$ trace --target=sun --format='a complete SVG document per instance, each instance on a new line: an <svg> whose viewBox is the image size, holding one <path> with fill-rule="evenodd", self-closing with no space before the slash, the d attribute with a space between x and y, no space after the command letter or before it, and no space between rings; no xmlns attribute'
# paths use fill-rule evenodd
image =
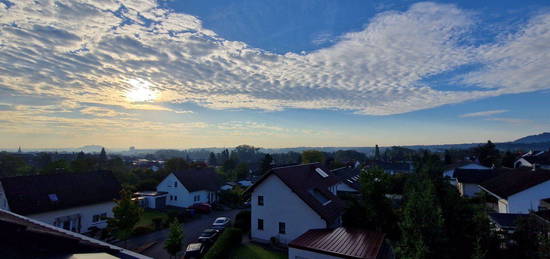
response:
<svg viewBox="0 0 550 259"><path fill-rule="evenodd" d="M150 82L140 79L131 79L126 82L130 84L131 88L126 90L124 95L128 101L133 102L150 102L155 100L158 96L158 92L153 89Z"/></svg>

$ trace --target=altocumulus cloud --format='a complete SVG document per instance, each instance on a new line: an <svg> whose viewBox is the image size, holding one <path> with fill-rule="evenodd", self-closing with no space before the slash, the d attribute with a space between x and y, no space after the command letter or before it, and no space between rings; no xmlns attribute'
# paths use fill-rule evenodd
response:
<svg viewBox="0 0 550 259"><path fill-rule="evenodd" d="M390 11L378 14L360 31L342 35L336 43L330 47L304 54L293 53L277 54L247 46L246 43L226 40L204 27L198 18L159 7L155 1L72 0L68 1L18 1L9 7L0 2L0 80L3 91L19 94L53 96L79 103L96 103L134 108L121 93L128 88L127 80L140 79L149 81L161 94L156 102L138 109L160 109L163 102L191 102L213 109L251 108L276 111L287 108L338 109L373 115L397 114L480 98L505 94L535 91L550 87L550 77L546 76L550 71L550 14L544 13L532 18L514 34L498 37L497 42L481 45L467 45L463 39L470 37L476 24L475 14L454 6L427 2L414 4L405 12ZM454 70L468 64L476 64L480 68L456 77L459 86L447 91L439 90L422 79ZM83 109L84 112L97 114L97 110Z"/></svg>

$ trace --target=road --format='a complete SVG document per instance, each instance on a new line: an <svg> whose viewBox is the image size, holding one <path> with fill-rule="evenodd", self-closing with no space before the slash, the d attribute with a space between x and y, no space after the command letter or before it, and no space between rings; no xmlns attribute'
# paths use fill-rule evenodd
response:
<svg viewBox="0 0 550 259"><path fill-rule="evenodd" d="M196 242L201 232L205 229L211 226L212 223L217 217L228 216L233 220L237 213L242 209L234 209L236 210L219 211L215 211L209 214L201 215L200 218L197 218L185 223L183 227L185 237L182 248L182 255L188 243ZM163 229L165 230L158 231L148 234L132 238L128 240L128 248L133 249L154 241L158 241L155 245L145 250L142 254L158 259L169 258L169 255L163 247L168 234L168 229Z"/></svg>

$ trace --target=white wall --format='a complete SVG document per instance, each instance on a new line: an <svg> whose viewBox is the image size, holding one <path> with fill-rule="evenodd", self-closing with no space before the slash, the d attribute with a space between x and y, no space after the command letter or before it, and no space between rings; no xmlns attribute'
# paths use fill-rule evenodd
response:
<svg viewBox="0 0 550 259"><path fill-rule="evenodd" d="M508 203L507 200L501 199L499 199L498 202L498 212L501 213L509 213L508 207Z"/></svg>
<svg viewBox="0 0 550 259"><path fill-rule="evenodd" d="M0 209L7 210L9 210L9 205L1 182L0 183Z"/></svg>
<svg viewBox="0 0 550 259"><path fill-rule="evenodd" d="M88 232L88 228L94 226L99 228L103 228L107 226L106 220L101 220L98 222L93 223L93 216L101 214L106 213L107 217L113 217L112 209L115 205L115 202L105 202L91 205L85 206L76 207L67 209L48 212L36 214L26 215L27 217L49 224L54 225L56 218L61 217L68 216L76 214L80 214L81 218L81 226L80 233Z"/></svg>
<svg viewBox="0 0 550 259"><path fill-rule="evenodd" d="M508 197L508 205L509 213L527 213L531 210L537 210L541 199L550 198L550 180L537 185L532 187L528 189Z"/></svg>
<svg viewBox="0 0 550 259"><path fill-rule="evenodd" d="M208 196L211 192L204 190L193 192L189 192L184 186L177 178L174 174L170 174L156 187L157 191L168 192L166 200L166 205L170 206L183 207L187 207L191 206L196 203L208 203ZM195 195L200 196L200 200L196 201L194 199ZM216 201L217 199L217 195L214 195L215 199L213 200ZM174 199L175 196L178 199ZM175 186L175 181L177 183ZM172 199L169 197L172 196Z"/></svg>
<svg viewBox="0 0 550 259"><path fill-rule="evenodd" d="M261 242L269 242L271 237L278 237L281 242L285 244L293 240L310 229L322 228L326 228L326 222L293 192L275 175L271 175L260 184L253 192L251 198L251 236L253 240ZM284 222L286 225L286 234L279 234L279 222ZM257 219L264 219L264 230L257 230ZM258 206L258 196L264 196L264 206Z"/></svg>
<svg viewBox="0 0 550 259"><path fill-rule="evenodd" d="M337 257L321 253L312 252L312 251L305 250L289 247L288 254L288 259L340 259L343 257Z"/></svg>

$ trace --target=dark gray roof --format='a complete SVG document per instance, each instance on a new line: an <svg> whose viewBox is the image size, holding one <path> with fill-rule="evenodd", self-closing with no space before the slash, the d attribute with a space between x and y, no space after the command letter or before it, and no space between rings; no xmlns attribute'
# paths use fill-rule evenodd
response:
<svg viewBox="0 0 550 259"><path fill-rule="evenodd" d="M18 214L25 215L33 214L87 205L104 202L111 201L119 197L121 186L112 173L108 171L100 171L102 172L78 173L67 173L43 175L23 176L9 177L0 179L7 199L10 210Z"/></svg>
<svg viewBox="0 0 550 259"><path fill-rule="evenodd" d="M219 190L223 183L223 181L220 176L216 173L214 168L210 167L204 168L194 168L176 172L174 174L177 178L185 187L189 192L193 192L202 190L215 191Z"/></svg>
<svg viewBox="0 0 550 259"><path fill-rule="evenodd" d="M344 203L336 196L327 189L338 182L338 178L332 175L322 176L316 172L317 168L329 173L331 171L319 163L306 164L291 166L274 168L264 175L253 185L247 189L246 194L250 194L255 188L271 175L276 175L284 183L301 199L329 224L331 224L343 213ZM327 204L323 204L315 196L319 193L331 202Z"/></svg>
<svg viewBox="0 0 550 259"><path fill-rule="evenodd" d="M58 228L48 224L42 223L8 211L0 210L0 241L0 258L72 258L72 254L92 253L98 256L109 254L118 258L141 258L150 258L103 242L83 235Z"/></svg>
<svg viewBox="0 0 550 259"><path fill-rule="evenodd" d="M359 175L361 171L360 167L347 166L335 169L330 171L330 173L336 177L342 182L357 190L361 189L360 188L359 179Z"/></svg>
<svg viewBox="0 0 550 259"><path fill-rule="evenodd" d="M550 165L550 152L545 151L541 154L539 154L540 152L538 151L536 152L532 152L536 155L530 155L522 157L523 158L532 164L545 165Z"/></svg>
<svg viewBox="0 0 550 259"><path fill-rule="evenodd" d="M477 169L464 169L459 168L455 169L453 174L453 178L456 178L458 182L462 183L466 183L479 184L495 177L499 175L501 173L498 171L493 170Z"/></svg>
<svg viewBox="0 0 550 259"><path fill-rule="evenodd" d="M550 171L544 170L531 171L530 169L501 169L498 176L480 184L480 186L494 194L495 194L502 198L506 198L512 195L520 192L542 183L550 180Z"/></svg>
<svg viewBox="0 0 550 259"><path fill-rule="evenodd" d="M490 220L500 228L505 229L515 229L517 224L517 222L520 218L529 216L527 215L529 214L524 214L504 213L489 213L489 216Z"/></svg>

